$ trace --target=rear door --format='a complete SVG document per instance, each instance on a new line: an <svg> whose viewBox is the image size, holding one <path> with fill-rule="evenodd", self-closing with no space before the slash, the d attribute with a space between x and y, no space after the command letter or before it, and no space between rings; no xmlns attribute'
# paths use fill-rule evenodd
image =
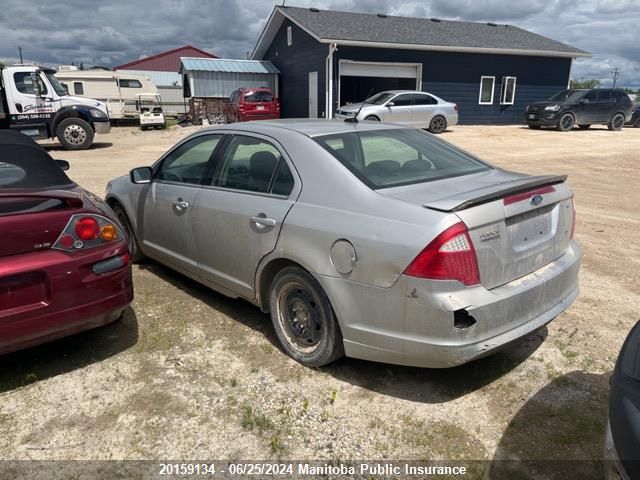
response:
<svg viewBox="0 0 640 480"><path fill-rule="evenodd" d="M142 225L141 238L145 253L186 272L195 273L197 269L196 245L193 236L193 207L214 151L223 136L218 134L204 134L191 139L179 145L164 158L155 172L153 180L148 189L143 190L144 197L141 220Z"/></svg>
<svg viewBox="0 0 640 480"><path fill-rule="evenodd" d="M415 94L413 96L412 125L416 128L427 128L429 125L437 107L437 100L433 97L425 93Z"/></svg>
<svg viewBox="0 0 640 480"><path fill-rule="evenodd" d="M598 122L603 123L608 122L611 118L613 114L617 111L617 107L616 98L614 92L610 90L602 90L598 92Z"/></svg>
<svg viewBox="0 0 640 480"><path fill-rule="evenodd" d="M211 185L204 187L198 196L193 212L193 224L200 274L214 284L247 298L254 298L254 281L258 264L263 257L274 250L282 224L300 189L300 182L294 175L292 165L279 144L268 138L256 135L238 134L229 139L225 152L221 156Z"/></svg>

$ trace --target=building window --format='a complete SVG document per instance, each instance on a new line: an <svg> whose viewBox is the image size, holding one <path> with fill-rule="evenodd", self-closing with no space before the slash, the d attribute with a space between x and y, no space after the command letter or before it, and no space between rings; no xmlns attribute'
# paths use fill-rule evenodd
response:
<svg viewBox="0 0 640 480"><path fill-rule="evenodd" d="M503 105L513 105L514 103L516 84L516 77L509 77L507 76L502 78L501 95L501 99L500 103Z"/></svg>
<svg viewBox="0 0 640 480"><path fill-rule="evenodd" d="M292 45L292 28L293 27L289 26L287 28L287 45L290 46Z"/></svg>
<svg viewBox="0 0 640 480"><path fill-rule="evenodd" d="M74 94L77 95L84 95L84 91L83 84L82 82L75 82L73 83L74 89Z"/></svg>
<svg viewBox="0 0 640 480"><path fill-rule="evenodd" d="M493 104L494 92L495 77L489 76L482 76L481 79L479 97L479 104L484 105L489 105Z"/></svg>

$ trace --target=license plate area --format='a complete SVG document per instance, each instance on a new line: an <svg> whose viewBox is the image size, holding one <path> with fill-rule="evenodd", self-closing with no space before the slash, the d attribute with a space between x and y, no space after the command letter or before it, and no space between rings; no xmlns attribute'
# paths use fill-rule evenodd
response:
<svg viewBox="0 0 640 480"><path fill-rule="evenodd" d="M528 250L546 242L554 238L556 234L558 219L558 210L555 205L550 205L545 207L540 208L513 216L506 220L506 225L507 229L513 249L517 252Z"/></svg>
<svg viewBox="0 0 640 480"><path fill-rule="evenodd" d="M44 272L37 271L19 274L0 278L0 317L11 315L34 309L45 307L48 303L50 297L47 278Z"/></svg>
<svg viewBox="0 0 640 480"><path fill-rule="evenodd" d="M258 105L257 107L256 105L256 110L261 110L259 111L265 110L265 107L262 105Z"/></svg>
<svg viewBox="0 0 640 480"><path fill-rule="evenodd" d="M535 119L536 117L536 115L534 114L529 114L528 117L530 119Z"/></svg>

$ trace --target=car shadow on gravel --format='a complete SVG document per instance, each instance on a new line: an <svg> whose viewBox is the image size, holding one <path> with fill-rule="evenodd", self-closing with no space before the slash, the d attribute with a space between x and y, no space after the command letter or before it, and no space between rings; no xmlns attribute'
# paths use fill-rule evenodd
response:
<svg viewBox="0 0 640 480"><path fill-rule="evenodd" d="M10 391L23 386L73 371L109 358L130 348L138 342L138 321L134 310L130 306L125 311L120 319L108 325L6 355L0 356L0 393Z"/></svg>
<svg viewBox="0 0 640 480"><path fill-rule="evenodd" d="M114 143L108 142L95 142L86 150L94 150L108 148L112 147ZM53 144L48 144L42 145L45 150L50 151L66 151L64 147L58 143Z"/></svg>
<svg viewBox="0 0 640 480"><path fill-rule="evenodd" d="M607 418L610 374L594 374L581 371L574 371L556 378L531 397L516 414L506 428L495 452L493 461L489 467L491 480L500 480L544 478L551 480L582 480L603 478L603 466L601 461L603 454L604 431Z"/></svg>

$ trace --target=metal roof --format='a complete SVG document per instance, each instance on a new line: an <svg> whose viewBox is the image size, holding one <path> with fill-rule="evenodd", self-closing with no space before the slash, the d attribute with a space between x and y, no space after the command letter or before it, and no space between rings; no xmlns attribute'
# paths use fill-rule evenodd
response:
<svg viewBox="0 0 640 480"><path fill-rule="evenodd" d="M191 71L224 72L229 73L242 73L265 74L280 74L279 70L269 61L246 60L218 59L208 59L188 57L182 57L180 72Z"/></svg>
<svg viewBox="0 0 640 480"><path fill-rule="evenodd" d="M137 60L115 67L114 70L127 70L131 69L138 70L146 70L172 72L177 73L180 67L180 57L191 57L214 58L218 57L205 51L189 45L184 46Z"/></svg>
<svg viewBox="0 0 640 480"><path fill-rule="evenodd" d="M276 6L253 52L252 58L260 58L264 55L283 19L287 18L299 26L321 43L336 43L340 45L358 45L372 47L453 51L464 51L482 53L495 53L573 57L590 57L590 53L560 42L511 25L447 20L434 18L423 18L403 17L380 14L370 14L292 7Z"/></svg>

